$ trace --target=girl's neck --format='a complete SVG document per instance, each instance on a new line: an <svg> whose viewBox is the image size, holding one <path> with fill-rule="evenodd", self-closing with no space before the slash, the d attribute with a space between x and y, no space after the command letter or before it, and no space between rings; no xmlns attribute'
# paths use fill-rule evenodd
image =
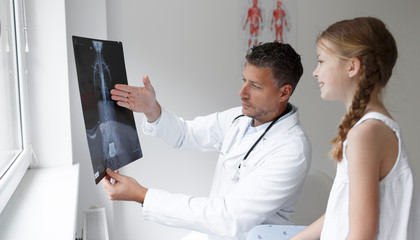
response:
<svg viewBox="0 0 420 240"><path fill-rule="evenodd" d="M379 89L380 89L377 85L372 92L370 98L369 103L368 103L364 112L364 114L368 113L369 112L378 112L383 114L391 118L393 118L392 117L387 110L382 102L380 98ZM350 102L347 107L348 110L351 105L351 102Z"/></svg>
<svg viewBox="0 0 420 240"><path fill-rule="evenodd" d="M392 117L390 113L388 112L386 108L380 100L376 98L375 100L371 100L367 106L364 114L368 113L369 112L378 112L383 114L392 119Z"/></svg>

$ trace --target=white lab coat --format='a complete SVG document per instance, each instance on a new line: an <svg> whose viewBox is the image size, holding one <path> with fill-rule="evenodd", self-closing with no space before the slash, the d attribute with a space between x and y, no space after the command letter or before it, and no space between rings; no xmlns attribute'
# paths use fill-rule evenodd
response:
<svg viewBox="0 0 420 240"><path fill-rule="evenodd" d="M245 116L233 121L238 116L242 114L241 107L197 118L192 121L186 121L163 109L159 124L151 124L144 120L143 125L143 130L145 134L157 136L173 147L184 150L205 151L220 151L210 196L208 198L174 194L161 190L150 188L146 196L143 206L143 213L144 219L174 227L180 227L207 234L209 239L246 239L247 232L253 227L259 224L291 224L291 216L294 210L294 206L310 167L311 153L310 143L299 122L297 110L294 106L291 116L287 115L276 123L272 127L254 149L246 160L242 161L246 153L261 135L269 123L259 127L255 133L243 136L252 119ZM242 162L241 169L237 166Z"/></svg>

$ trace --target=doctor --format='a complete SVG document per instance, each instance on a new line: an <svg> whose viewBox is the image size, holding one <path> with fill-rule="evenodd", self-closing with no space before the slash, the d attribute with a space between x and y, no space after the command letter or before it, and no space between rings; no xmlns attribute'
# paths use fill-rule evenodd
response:
<svg viewBox="0 0 420 240"><path fill-rule="evenodd" d="M277 42L270 42L251 47L246 56L247 62L243 71L243 85L239 93L243 106L196 118L190 121L185 121L160 106L156 99L155 92L147 76L143 77L144 88L117 84L112 91L112 99L117 101L118 105L146 115L143 124L143 133L161 138L168 144L175 148L185 150L216 151L220 152L210 196L206 198L170 193L166 191L152 188L145 188L132 178L107 169L108 176L102 180L102 184L111 200L123 200L136 201L142 204L144 218L168 226L185 228L195 231L187 239L246 239L247 232L253 227L260 224L292 224L291 219L294 207L310 166L311 154L310 143L299 121L297 108L288 102L303 72L300 57L290 45Z"/></svg>

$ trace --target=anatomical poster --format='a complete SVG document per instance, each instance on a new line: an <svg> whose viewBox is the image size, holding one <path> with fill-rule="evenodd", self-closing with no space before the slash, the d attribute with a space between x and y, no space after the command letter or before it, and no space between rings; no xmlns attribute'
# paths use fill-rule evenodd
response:
<svg viewBox="0 0 420 240"><path fill-rule="evenodd" d="M97 185L106 174L106 168L116 170L142 157L142 152L132 111L117 105L115 101L111 99L110 90L114 88L115 84L127 84L127 78L124 59L122 43L117 41L100 40L73 36L73 43L79 89L86 132L87 142L89 148L94 178Z"/></svg>
<svg viewBox="0 0 420 240"><path fill-rule="evenodd" d="M284 43L288 43L294 47L296 47L296 18L297 0L240 0L239 3L240 16L239 37L241 40L241 57L245 51L251 47L261 42L265 42L278 41Z"/></svg>

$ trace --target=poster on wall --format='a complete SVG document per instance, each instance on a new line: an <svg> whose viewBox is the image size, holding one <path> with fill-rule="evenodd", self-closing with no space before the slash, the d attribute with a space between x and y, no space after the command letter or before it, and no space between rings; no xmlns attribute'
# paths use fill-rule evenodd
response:
<svg viewBox="0 0 420 240"><path fill-rule="evenodd" d="M239 0L240 18L240 31L241 53L242 57L249 48L261 42L268 42L277 41L285 43L289 43L292 47L296 47L296 18L297 4L296 0Z"/></svg>
<svg viewBox="0 0 420 240"><path fill-rule="evenodd" d="M93 176L97 185L106 174L106 168L116 170L142 157L142 152L132 111L119 106L111 98L110 90L114 88L115 84L127 84L127 78L124 59L122 43L117 41L110 41L72 36L79 89L88 145L93 169Z"/></svg>

